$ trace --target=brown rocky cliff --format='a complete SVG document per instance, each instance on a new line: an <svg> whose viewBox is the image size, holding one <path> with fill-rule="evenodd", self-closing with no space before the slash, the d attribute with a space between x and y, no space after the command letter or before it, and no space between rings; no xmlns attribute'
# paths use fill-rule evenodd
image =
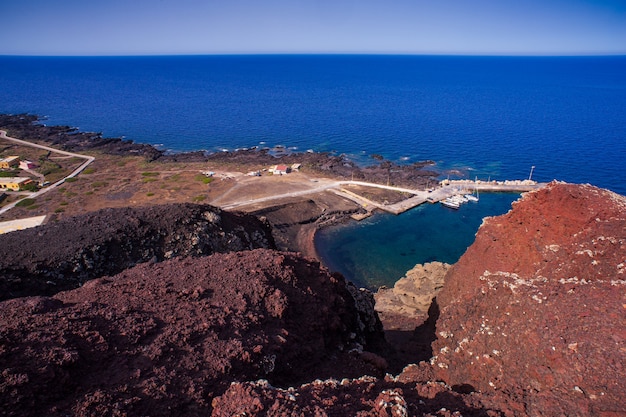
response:
<svg viewBox="0 0 626 417"><path fill-rule="evenodd" d="M590 186L553 183L543 190L527 194L504 216L486 219L479 231L475 242L446 276L446 285L437 297L440 314L437 324L437 339L433 344L434 357L432 361L436 376L451 385L464 384L484 392L505 391L518 398L526 405L522 415L614 415L626 413L625 391L626 355L626 197Z"/></svg>
<svg viewBox="0 0 626 417"><path fill-rule="evenodd" d="M156 262L175 257L196 256L258 248L276 248L269 225L260 221L254 216L230 213L208 205L186 204L170 204L149 207L106 209L38 227L0 235L0 300L16 297L34 295L49 295L76 287L88 280L106 275L113 275L142 262Z"/></svg>

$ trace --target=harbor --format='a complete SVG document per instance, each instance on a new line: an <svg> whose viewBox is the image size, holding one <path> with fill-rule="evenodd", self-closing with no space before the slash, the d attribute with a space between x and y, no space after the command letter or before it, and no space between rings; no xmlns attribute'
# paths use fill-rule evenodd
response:
<svg viewBox="0 0 626 417"><path fill-rule="evenodd" d="M382 204L371 201L342 189L333 191L360 204L370 212L376 208L397 215L425 203L444 203L448 201L455 202L455 196L463 196L467 200L474 200L465 196L472 196L487 192L508 192L519 193L537 190L545 187L547 183L540 183L529 179L525 180L486 181L476 180L446 180L440 182L439 187L426 190L413 190L401 187L397 187L351 181L342 182L342 184L354 184L388 189L413 194L409 198L393 204ZM356 221L368 216L361 215ZM453 203L447 207L456 208ZM456 201L461 200L457 197Z"/></svg>

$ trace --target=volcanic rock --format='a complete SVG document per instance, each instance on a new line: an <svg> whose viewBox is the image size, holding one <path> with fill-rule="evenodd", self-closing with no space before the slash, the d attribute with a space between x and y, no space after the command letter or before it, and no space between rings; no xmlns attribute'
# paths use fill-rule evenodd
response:
<svg viewBox="0 0 626 417"><path fill-rule="evenodd" d="M179 256L201 256L213 253L246 250L257 248L275 248L269 225L250 215L235 214L207 205L183 204L173 204L139 208L109 208L38 227L0 235L0 300L16 297L34 295L51 295L57 292L77 287L85 281L106 275L113 275L142 262L155 262Z"/></svg>
<svg viewBox="0 0 626 417"><path fill-rule="evenodd" d="M433 299L444 285L445 276L450 267L449 264L438 262L431 262L423 265L419 264L407 272L405 277L403 277L396 282L393 288L387 288L381 287L375 295L376 305L376 311L385 314L394 314L406 316L415 320L422 320L426 317Z"/></svg>
<svg viewBox="0 0 626 417"><path fill-rule="evenodd" d="M440 313L432 362L436 377L452 385L465 385L484 392L504 392L524 403L524 409L516 411L516 415L626 415L626 381L626 202L626 197L587 185L555 183L542 190L525 194L507 215L484 220L474 243L448 273L445 286L437 297Z"/></svg>
<svg viewBox="0 0 626 417"><path fill-rule="evenodd" d="M144 263L115 276L91 280L80 288L47 297L27 297L0 302L0 414L8 416L79 416L128 415L133 416L210 415L212 398L225 392L232 382L263 378L278 386L313 380L312 375L355 378L365 374L382 376L383 372L371 363L376 353L367 352L369 342L382 342L381 325L367 326L341 276L331 274L316 262L308 261L289 253L258 249L252 251L218 254L200 258L178 258L155 264Z"/></svg>

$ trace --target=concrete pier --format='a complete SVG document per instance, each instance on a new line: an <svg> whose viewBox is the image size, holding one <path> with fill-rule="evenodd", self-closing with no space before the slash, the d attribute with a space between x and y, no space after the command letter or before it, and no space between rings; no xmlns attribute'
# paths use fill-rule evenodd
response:
<svg viewBox="0 0 626 417"><path fill-rule="evenodd" d="M413 208L426 202L435 203L439 202L449 197L460 194L467 194L477 192L526 192L536 190L545 187L547 183L538 183L534 181L526 180L488 181L456 180L444 180L439 187L430 191L418 190L409 190L405 188L397 188L397 191L413 193L414 196L394 204L386 205L380 204L376 204L377 208L393 214L399 214ZM382 186L389 189L394 189L394 187ZM381 186L369 184L369 186Z"/></svg>

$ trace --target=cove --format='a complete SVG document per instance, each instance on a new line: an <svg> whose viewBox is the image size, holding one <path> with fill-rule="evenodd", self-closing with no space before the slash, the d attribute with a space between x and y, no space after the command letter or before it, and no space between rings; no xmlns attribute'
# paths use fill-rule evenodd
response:
<svg viewBox="0 0 626 417"><path fill-rule="evenodd" d="M435 261L455 263L472 243L484 217L504 214L511 208L511 204L521 196L515 193L490 193L480 195L480 201L476 203L470 202L464 204L457 210L449 209L437 204L424 204L397 216L385 213L378 213L371 217L359 222L352 222L322 229L316 234L315 243L317 252L323 264L333 271L339 272L356 285L374 290L383 285L390 287L410 269L419 264Z"/></svg>

